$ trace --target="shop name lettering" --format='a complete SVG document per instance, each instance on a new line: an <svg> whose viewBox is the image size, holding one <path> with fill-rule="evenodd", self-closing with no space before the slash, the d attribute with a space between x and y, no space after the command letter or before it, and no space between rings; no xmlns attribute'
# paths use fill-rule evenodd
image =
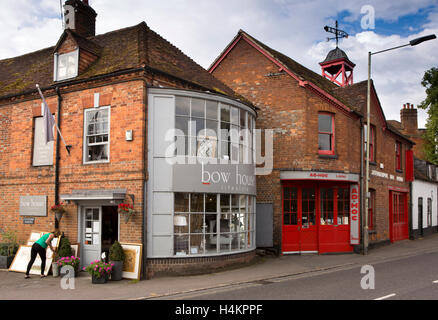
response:
<svg viewBox="0 0 438 320"><path fill-rule="evenodd" d="M311 173L308 175L312 178L328 178L329 176L329 174L325 173ZM338 179L340 178L345 179L347 178L347 176L343 174L336 174L334 177Z"/></svg>
<svg viewBox="0 0 438 320"><path fill-rule="evenodd" d="M226 172L218 170L216 171L210 171L206 170L202 166L202 183L207 185L211 183L221 183L228 184L231 180L231 172ZM236 185L249 186L255 186L255 176L250 176L243 174L239 174L237 165L236 167L235 182Z"/></svg>
<svg viewBox="0 0 438 320"><path fill-rule="evenodd" d="M358 244L356 243L359 239L358 234L356 234L354 228L358 225L359 221L359 196L358 187L356 186L352 188L351 189L350 210L352 223L351 224L352 231L350 235L350 241L354 243L352 244Z"/></svg>

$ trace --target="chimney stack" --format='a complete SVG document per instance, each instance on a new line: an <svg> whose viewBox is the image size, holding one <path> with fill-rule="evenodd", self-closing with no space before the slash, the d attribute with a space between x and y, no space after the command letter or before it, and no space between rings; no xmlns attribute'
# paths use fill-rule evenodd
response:
<svg viewBox="0 0 438 320"><path fill-rule="evenodd" d="M406 102L400 112L401 124L403 131L404 131L408 134L416 134L418 129L417 109L415 109L413 104L407 103Z"/></svg>
<svg viewBox="0 0 438 320"><path fill-rule="evenodd" d="M95 23L97 14L89 5L88 0L67 0L64 5L64 15L65 29L69 29L80 35L84 37L95 36Z"/></svg>

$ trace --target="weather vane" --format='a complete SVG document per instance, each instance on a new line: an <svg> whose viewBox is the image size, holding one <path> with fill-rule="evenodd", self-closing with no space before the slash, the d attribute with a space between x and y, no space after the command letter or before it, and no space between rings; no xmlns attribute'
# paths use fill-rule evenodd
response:
<svg viewBox="0 0 438 320"><path fill-rule="evenodd" d="M336 20L335 28L327 26L324 27L324 30L327 32L335 34L335 37L331 38L327 38L327 42L328 41L336 39L336 47L338 47L338 43L339 39L344 38L348 38L348 34L345 31L338 29L338 21Z"/></svg>

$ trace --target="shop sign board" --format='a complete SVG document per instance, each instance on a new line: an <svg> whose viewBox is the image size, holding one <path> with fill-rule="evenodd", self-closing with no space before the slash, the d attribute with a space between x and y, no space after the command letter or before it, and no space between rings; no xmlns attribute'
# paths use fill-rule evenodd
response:
<svg viewBox="0 0 438 320"><path fill-rule="evenodd" d="M359 184L352 184L350 187L350 245L356 245L360 244L360 212L359 189Z"/></svg>
<svg viewBox="0 0 438 320"><path fill-rule="evenodd" d="M359 177L357 174L345 173L325 172L306 171L280 171L280 179L285 180L314 180L337 181L342 181L357 182L359 181Z"/></svg>
<svg viewBox="0 0 438 320"><path fill-rule="evenodd" d="M233 193L238 194L240 193L254 195L256 194L256 178L254 165L240 164L175 164L173 167L173 191L178 192L195 192L218 193Z"/></svg>
<svg viewBox="0 0 438 320"><path fill-rule="evenodd" d="M47 216L47 196L20 196L19 204L20 216Z"/></svg>

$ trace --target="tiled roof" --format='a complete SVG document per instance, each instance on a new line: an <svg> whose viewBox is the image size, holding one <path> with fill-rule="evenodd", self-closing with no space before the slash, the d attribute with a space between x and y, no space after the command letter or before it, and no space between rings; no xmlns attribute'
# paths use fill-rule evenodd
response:
<svg viewBox="0 0 438 320"><path fill-rule="evenodd" d="M244 31L240 29L239 34L245 36L262 48L263 50L269 54L280 63L285 66L302 80L311 82L338 100L352 110L358 111L355 105L350 103L343 96L339 95L336 89L339 87L331 81L309 69L287 56L271 48L253 37Z"/></svg>
<svg viewBox="0 0 438 320"><path fill-rule="evenodd" d="M79 80L112 73L118 71L133 69L145 66L199 86L204 89L212 92L224 94L248 103L245 99L238 95L231 89L213 76L174 46L148 27L145 22L134 26L91 37L85 38L75 35L75 39L82 45L86 45L86 49L94 51L99 50L99 58L83 73L71 80ZM53 85L53 54L55 47L45 49L9 59L0 60L0 97L15 95L34 90L36 82L42 87L47 87Z"/></svg>

